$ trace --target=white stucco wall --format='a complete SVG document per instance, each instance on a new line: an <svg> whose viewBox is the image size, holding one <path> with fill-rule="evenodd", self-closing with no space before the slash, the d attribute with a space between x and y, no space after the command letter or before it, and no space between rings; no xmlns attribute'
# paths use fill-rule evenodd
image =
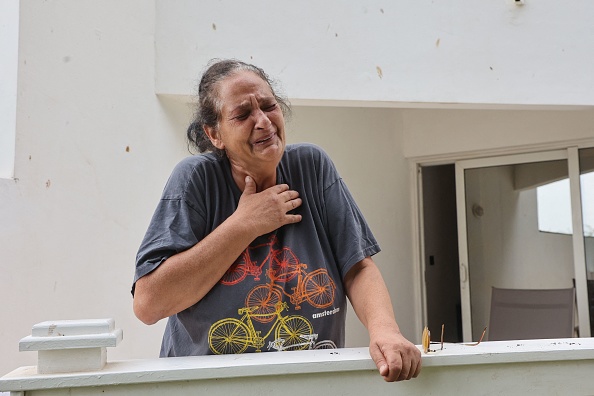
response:
<svg viewBox="0 0 594 396"><path fill-rule="evenodd" d="M19 0L4 0L0 5L0 52L2 55L0 58L0 178L13 178L14 166L16 119L16 112L18 49L19 13Z"/></svg>
<svg viewBox="0 0 594 396"><path fill-rule="evenodd" d="M320 145L329 153L367 220L383 251L374 257L383 274L390 290L397 319L403 333L414 340L418 333L414 319L420 308L414 301L414 290L417 285L413 282L415 269L412 263L412 242L409 192L408 185L409 170L403 154L401 141L402 135L399 110L387 109L296 107L294 113L294 121L289 124L289 138L290 142L307 141ZM369 342L366 331L350 309L347 332L347 345L352 346L365 346Z"/></svg>
<svg viewBox="0 0 594 396"><path fill-rule="evenodd" d="M17 366L35 364L35 353L18 352L18 340L29 333L33 324L46 320L113 317L129 339L108 354L112 357L156 356L159 346L153 342L161 333L160 328L141 326L132 314L130 290L135 252L171 166L186 152L183 137L176 133L169 114L154 94L154 8L149 1L22 1L20 25L16 158L15 173L17 180L0 179L0 249L1 253L0 303L0 373L5 373Z"/></svg>
<svg viewBox="0 0 594 396"><path fill-rule="evenodd" d="M570 7L556 0L527 0L523 6L517 6L513 0L498 0L478 3L468 0L442 2L429 0L412 2L371 0L346 2L338 0L235 2L227 0L206 3L189 0L177 1L157 0L156 48L157 52L156 85L158 93L187 94L189 86L206 61L215 57L238 57L258 64L282 80L293 98L306 101L339 102L380 106L437 104L494 105L594 105L594 78L590 68L594 55L593 26L594 4L588 0L573 1Z"/></svg>
<svg viewBox="0 0 594 396"><path fill-rule="evenodd" d="M422 106L439 107L442 102L465 103L462 107L488 107L494 104L592 105L592 78L586 58L594 53L589 36L594 3L582 0L572 8L551 0L530 1L520 10L503 0L476 7L474 2L459 1L447 6L429 2L381 4L373 1L356 3L265 2L260 9L225 1L214 3L131 0L124 1L34 0L20 2L15 180L0 179L0 321L0 376L18 366L35 364L34 353L18 353L18 341L39 321L55 319L113 317L125 333L121 346L108 352L110 359L130 359L156 356L164 322L147 328L132 316L130 291L135 253L172 165L187 154L184 135L189 113L184 97L193 92L196 77L209 58L232 56L255 62L281 81L297 106L291 128L290 141L312 141L329 151L384 248L377 260L392 293L397 317L405 334L414 339L420 332L416 324L421 311L413 297L417 282L413 261L413 232L407 157L538 144L569 138L593 138L594 111L419 110L307 107L315 103L374 106ZM365 345L366 334L351 314L348 339L351 346Z"/></svg>
<svg viewBox="0 0 594 396"><path fill-rule="evenodd" d="M405 136L403 141L405 157L428 157L482 151L500 152L509 147L517 147L532 151L540 146L553 145L563 141L572 141L591 140L594 136L594 108L575 110L429 110L421 109L403 110L403 125Z"/></svg>

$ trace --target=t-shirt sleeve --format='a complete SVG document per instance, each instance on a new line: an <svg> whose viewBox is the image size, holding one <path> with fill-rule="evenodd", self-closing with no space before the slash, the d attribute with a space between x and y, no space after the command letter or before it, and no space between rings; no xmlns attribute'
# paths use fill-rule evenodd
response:
<svg viewBox="0 0 594 396"><path fill-rule="evenodd" d="M171 256L191 248L203 238L205 221L199 203L196 199L189 200L187 189L190 184L188 178L192 176L187 171L178 167L171 176L164 190L163 195L157 206L145 235L137 253L135 274L132 289L134 295L134 286L137 280L151 272Z"/></svg>
<svg viewBox="0 0 594 396"><path fill-rule="evenodd" d="M380 248L363 215L343 180L339 176L331 161L327 158L324 172L327 184L324 188L324 198L329 239L337 262L343 278L352 267L367 256L371 256L379 252Z"/></svg>

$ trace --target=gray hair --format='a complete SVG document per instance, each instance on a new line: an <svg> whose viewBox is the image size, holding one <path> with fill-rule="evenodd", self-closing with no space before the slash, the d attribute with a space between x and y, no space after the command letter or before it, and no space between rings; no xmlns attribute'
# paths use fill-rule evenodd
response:
<svg viewBox="0 0 594 396"><path fill-rule="evenodd" d="M217 130L219 126L219 122L221 117L222 105L219 95L219 83L226 78L240 71L250 71L257 75L269 85L275 99L279 105L284 116L288 119L291 114L291 108L288 99L281 94L277 93L278 89L274 89L275 83L261 68L235 59L221 60L216 59L210 61L208 66L201 78L198 89L198 100L193 119L187 130L187 136L189 144L197 149L199 153L206 152L213 152L221 156L225 155L224 150L218 149L213 145L205 131L205 125Z"/></svg>

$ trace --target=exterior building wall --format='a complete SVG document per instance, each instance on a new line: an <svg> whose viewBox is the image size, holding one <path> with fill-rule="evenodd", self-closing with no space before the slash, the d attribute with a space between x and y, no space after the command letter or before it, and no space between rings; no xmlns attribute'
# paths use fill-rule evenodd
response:
<svg viewBox="0 0 594 396"><path fill-rule="evenodd" d="M148 328L133 316L130 288L136 251L171 168L188 153L184 135L191 111L187 101L208 58L235 57L256 63L280 81L296 107L290 126L289 141L309 141L320 145L331 154L384 249L376 258L391 291L397 317L404 333L418 344L420 304L415 298L417 277L414 261L409 158L546 143L567 138L593 138L593 85L587 57L594 54L590 37L594 3L583 0L571 7L550 0L528 1L522 8L503 0L482 5L460 0L444 6L427 1L388 4L372 1L345 4L341 2L317 3L267 2L259 9L247 3L223 1L216 3L133 0L123 1L36 0L20 2L16 129L15 179L0 179L0 299L0 317L9 325L0 327L0 374L35 362L34 354L18 353L18 341L36 323L47 320L113 317L124 331L124 342L110 355L114 360L156 357L164 322ZM366 346L366 333L351 312L347 339L350 346Z"/></svg>
<svg viewBox="0 0 594 396"><path fill-rule="evenodd" d="M580 0L568 7L555 0L527 0L519 7L514 0L496 0L479 4L466 0L443 2L423 0L412 3L371 0L346 3L338 0L319 2L312 0L298 2L282 1L266 1L255 4L221 1L214 4L184 0L172 3L166 0L157 0L156 51L156 87L158 93L191 94L194 79L210 58L235 57L254 62L282 81L292 98L300 101L345 102L368 106L417 106L441 104L470 106L553 105L594 105L594 79L589 66L594 59L594 41L583 39L594 35L594 27L591 21L594 4L587 0Z"/></svg>

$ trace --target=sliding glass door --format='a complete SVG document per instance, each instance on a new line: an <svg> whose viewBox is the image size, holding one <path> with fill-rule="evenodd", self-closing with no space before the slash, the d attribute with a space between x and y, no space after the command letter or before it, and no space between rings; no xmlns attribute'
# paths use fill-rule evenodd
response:
<svg viewBox="0 0 594 396"><path fill-rule="evenodd" d="M576 287L577 304L579 321L576 328L580 336L590 336L587 280L594 280L594 248L591 244L592 236L574 235L573 229L582 229L581 202L594 201L594 197L583 188L580 196L577 149L554 151L460 161L456 163L456 196L460 269L460 288L463 341L477 340L488 325L492 287L505 288L546 289ZM589 162L594 155L592 151L581 150L579 158L580 164ZM584 257L584 239L588 249L588 273ZM594 169L585 164L582 169ZM582 180L588 174L582 170ZM584 230L587 223L584 218Z"/></svg>

